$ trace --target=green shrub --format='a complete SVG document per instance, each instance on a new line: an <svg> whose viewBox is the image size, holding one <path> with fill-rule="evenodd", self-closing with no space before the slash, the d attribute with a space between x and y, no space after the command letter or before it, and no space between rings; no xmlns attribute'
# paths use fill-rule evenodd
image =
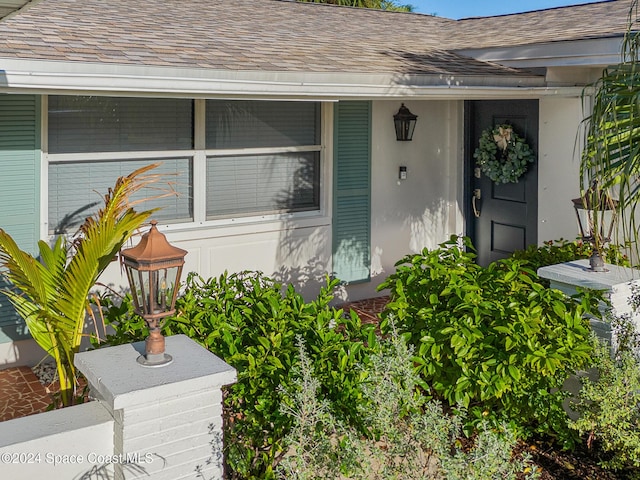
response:
<svg viewBox="0 0 640 480"><path fill-rule="evenodd" d="M614 469L630 467L640 468L640 363L638 345L632 346L623 342L614 357L612 357L610 345L604 341L594 340L597 345L594 357L595 364L599 372L598 380L593 382L586 378L582 379L583 385L580 395L580 403L576 406L581 416L570 425L587 438L587 443L590 448L595 445L610 456L600 462L603 467ZM618 318L628 326L630 322Z"/></svg>
<svg viewBox="0 0 640 480"><path fill-rule="evenodd" d="M116 296L114 292L110 291L106 291L100 295L95 295L90 298L91 303L98 314L93 316L102 320L105 338L101 339L91 335L90 340L94 348L98 348L102 346L113 346L131 343L143 340L148 336L148 326L144 318L135 313L134 308L133 300L130 294L122 296Z"/></svg>
<svg viewBox="0 0 640 480"><path fill-rule="evenodd" d="M300 362L292 371L292 381L287 388L287 400L281 404L281 413L292 419L292 426L284 441L289 450L277 468L277 477L290 480L335 479L345 473L358 468L358 454L355 449L355 437L352 431L336 418L332 411L332 404L325 398L321 398L321 383L314 374L309 355L305 351L302 339L298 338Z"/></svg>
<svg viewBox="0 0 640 480"><path fill-rule="evenodd" d="M542 246L536 245L529 245L526 249L513 252L512 258L519 260L526 261L534 271L541 267L581 259L590 258L592 251L590 245L577 241L570 242L563 239L552 241L545 241Z"/></svg>
<svg viewBox="0 0 640 480"><path fill-rule="evenodd" d="M522 479L527 480L539 478L538 469L532 464L529 455L522 454L522 458L514 457L514 450L517 445L517 435L513 430L504 427L498 430L489 428L486 423L480 425L479 432L475 438L473 447L469 452L458 447L452 455L441 455L440 460L441 470L443 474L442 478L449 480L475 480L492 479L509 480Z"/></svg>
<svg viewBox="0 0 640 480"><path fill-rule="evenodd" d="M291 427L291 418L280 413L280 405L288 400L286 390L292 381L291 372L300 363L295 337L300 337L309 348L314 374L320 381L322 393L330 400L342 419L363 429L359 424L357 407L364 402L360 386L367 372L354 366L367 364L369 352L377 348L377 340L372 326L362 328L358 316L344 317L342 311L329 306L337 280L328 281L314 301L305 302L292 286L285 287L258 272L242 272L205 280L193 273L187 277L184 293L176 303L177 315L167 319L162 331L164 335L185 334L237 369L238 382L226 388L224 410L225 456L229 479L274 479L274 469L286 451L283 440ZM119 306L102 298L105 320L116 332L107 337L108 344L115 345L144 339L148 332L144 321L132 312L131 300L127 295Z"/></svg>
<svg viewBox="0 0 640 480"><path fill-rule="evenodd" d="M425 390L454 408L460 404L467 409L470 417L467 429L486 420L495 425L505 420L519 427L526 435L534 432L561 435L564 441L570 441L571 434L561 405L563 393L557 390L569 374L586 365L591 354L590 329L583 315L593 307L590 295L585 293L580 304L558 291L545 288L524 262L512 259L496 262L485 268L474 263L475 255L458 246L458 237L453 237L437 249L407 256L396 264L397 269L379 288L390 288L391 296L385 315L395 317L400 332L407 332L410 343L416 346L415 364ZM468 251L472 248L467 238L462 242ZM380 327L387 332L386 318Z"/></svg>
<svg viewBox="0 0 640 480"><path fill-rule="evenodd" d="M291 371L299 362L295 339L299 335L309 348L314 371L321 383L323 392L334 404L342 417L352 422L357 422L357 405L363 401L360 386L367 372L355 368L355 364L366 364L369 350L377 344L372 328L363 330L357 317L343 318L342 311L329 306L337 281L328 281L314 301L306 302L290 285L286 288L257 272L244 272L206 280L192 274L187 279L185 292L177 304L178 315L170 319L165 327L166 334L183 333L195 340L238 370L238 381L225 392L225 438L226 458L235 478L273 478L273 469L284 453L283 439L291 427L291 418L280 413L280 404L286 400L284 392L291 381Z"/></svg>
<svg viewBox="0 0 640 480"><path fill-rule="evenodd" d="M363 389L368 402L360 407L361 415L374 437L365 437L336 419L332 412L332 404L322 394L302 344L299 348L302 360L294 382L293 405L283 405L282 411L294 419L294 425L287 439L290 444L289 453L278 468L279 477L288 480L316 480L359 479L366 480L457 479L472 480L515 479L518 473L524 474L520 478L536 478L537 474L527 457L514 457L513 452L516 442L515 435L508 431L499 432L483 426L473 445L463 450L457 440L461 433L461 423L458 417L445 415L440 404L416 393L416 384L419 380L412 363L412 348L393 331L390 338L382 342L382 352L371 355L369 365L359 367L368 370L368 377Z"/></svg>
<svg viewBox="0 0 640 480"><path fill-rule="evenodd" d="M511 257L517 260L526 261L531 269L536 271L541 267L567 262L580 259L587 259L592 255L593 249L590 244L579 241L569 241L561 239L553 241L545 241L542 246L535 245L531 245L525 249L513 252ZM606 247L605 258L608 263L619 265L630 266L629 260L624 252L624 247L620 245L611 244Z"/></svg>

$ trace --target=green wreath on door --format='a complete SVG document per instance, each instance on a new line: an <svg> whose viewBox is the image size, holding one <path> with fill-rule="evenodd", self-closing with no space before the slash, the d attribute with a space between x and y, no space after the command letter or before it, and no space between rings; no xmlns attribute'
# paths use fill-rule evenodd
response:
<svg viewBox="0 0 640 480"><path fill-rule="evenodd" d="M512 126L505 124L501 124L483 131L480 137L479 144L473 155L481 171L494 182L503 184L510 183L517 183L520 177L527 171L529 164L535 160L535 154L526 141L515 133Z"/></svg>

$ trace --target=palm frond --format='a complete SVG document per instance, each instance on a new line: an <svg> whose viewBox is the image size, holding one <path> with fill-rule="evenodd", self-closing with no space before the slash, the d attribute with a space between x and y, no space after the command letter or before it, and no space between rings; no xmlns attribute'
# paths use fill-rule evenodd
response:
<svg viewBox="0 0 640 480"><path fill-rule="evenodd" d="M49 247L47 243L43 241L39 241L39 251L41 262L46 268L47 271L50 272L52 278L59 278L65 267L68 259L68 250L66 247L64 237L58 237L53 247Z"/></svg>
<svg viewBox="0 0 640 480"><path fill-rule="evenodd" d="M103 272L129 237L147 220L154 210L139 212L134 211L127 200L130 195L152 182L158 181L158 176L139 176L156 166L151 165L134 171L130 176L120 178L105 197L105 207L99 210L95 216L87 219L80 229L81 233L74 244L75 252L63 275L62 282L64 286L56 302L59 310L67 312L69 320L75 322L66 326L74 332L72 343L76 348L80 343L82 330L77 319L85 317L88 301L88 293Z"/></svg>
<svg viewBox="0 0 640 480"><path fill-rule="evenodd" d="M61 352L68 360L69 367L64 373L67 377L67 387L70 387L69 379L74 379L73 355L78 351L81 341L86 313L89 308L89 293L101 275L127 240L148 219L155 209L137 212L133 208L130 198L135 192L163 179L162 175L150 175L146 173L157 167L157 163L135 170L129 175L118 179L113 189L109 189L104 198L105 204L94 216L88 218L80 228L73 245L74 254L61 276L64 287L56 301L57 310L65 312L67 318L59 320L58 325L65 324L60 333L64 341L60 343Z"/></svg>
<svg viewBox="0 0 640 480"><path fill-rule="evenodd" d="M580 178L582 193L595 181L605 191L619 200L618 209L624 243L634 242L636 250L640 253L640 246L637 241L637 231L635 221L636 206L640 200L640 190L637 185L640 174L640 67L638 55L640 51L640 36L638 32L638 0L632 0L628 18L628 30L623 42L620 63L604 70L600 79L593 85L594 93L591 113L584 121L586 126L584 144L580 167Z"/></svg>
<svg viewBox="0 0 640 480"><path fill-rule="evenodd" d="M17 312L25 321L31 335L41 348L52 355L54 341L52 334L53 330L48 312L41 308L29 299L15 292L9 290L4 292Z"/></svg>
<svg viewBox="0 0 640 480"><path fill-rule="evenodd" d="M4 292L26 323L33 337L39 345L55 358L60 381L63 405L70 405L75 379L75 370L73 359L79 348L89 304L89 293L101 275L130 236L137 231L155 210L135 211L130 197L137 191L161 180L164 176L147 173L158 165L152 164L134 171L128 176L119 178L115 185L104 197L105 205L93 216L86 219L71 245L59 237L52 248L44 242L39 242L40 261L20 249L8 233L0 228L0 264L6 277L17 289Z"/></svg>
<svg viewBox="0 0 640 480"><path fill-rule="evenodd" d="M28 253L21 250L11 236L1 228L0 230L0 264L4 269L3 273L11 283L36 303L43 305L48 303L48 299L52 297L52 292L47 290L47 286L52 284L49 273L44 266Z"/></svg>

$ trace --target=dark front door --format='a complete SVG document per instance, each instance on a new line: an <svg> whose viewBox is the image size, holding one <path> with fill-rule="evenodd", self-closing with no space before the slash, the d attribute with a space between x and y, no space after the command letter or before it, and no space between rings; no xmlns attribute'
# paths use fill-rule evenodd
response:
<svg viewBox="0 0 640 480"><path fill-rule="evenodd" d="M498 100L494 101L466 101L466 131L467 135L465 200L466 204L467 231L477 250L479 264L485 266L494 261L509 256L512 252L537 243L537 204L538 100ZM507 123L512 126L515 133L525 139L536 155L536 159L517 183L497 184L478 171L473 154L478 146L479 139L484 129Z"/></svg>

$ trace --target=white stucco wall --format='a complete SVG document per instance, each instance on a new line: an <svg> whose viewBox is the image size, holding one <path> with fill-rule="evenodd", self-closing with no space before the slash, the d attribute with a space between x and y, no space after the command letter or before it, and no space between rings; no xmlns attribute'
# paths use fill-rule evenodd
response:
<svg viewBox="0 0 640 480"><path fill-rule="evenodd" d="M374 101L372 111L371 234L372 282L347 286L339 292L339 300L355 300L377 295L376 287L393 269L394 263L408 253L415 253L426 247L433 247L447 239L450 234L462 232L462 218L460 206L462 165L462 103L454 101L413 101L405 103L418 118L413 142L396 142L392 117L398 111L401 101ZM205 278L220 275L223 271L260 270L282 282L296 284L306 297L311 297L317 293L326 273L331 271L331 189L332 179L331 162L327 160L324 171L323 188L323 210L320 215L270 222L260 222L205 228L200 226L189 229L164 230L169 241L189 252L186 258L185 272L196 271ZM104 274L103 281L119 289L124 279L115 264ZM407 180L399 180L399 166L407 166ZM326 158L331 159L331 140L328 136ZM329 119L325 129L333 130Z"/></svg>
<svg viewBox="0 0 640 480"><path fill-rule="evenodd" d="M342 300L356 300L378 294L375 287L394 270L394 263L408 253L415 253L426 247L435 247L451 235L465 233L462 212L463 166L463 107L461 101L406 101L406 106L419 117L412 142L396 142L392 118L401 101L373 101L372 108L371 232L371 282L347 286L340 294ZM205 278L220 275L223 271L260 270L282 282L297 284L306 296L315 296L326 272L331 271L331 188L332 180L331 161L325 161L323 182L322 214L302 218L211 227L198 226L165 230L169 241L187 250L185 272L196 271ZM538 241L562 238L573 239L578 233L570 200L578 195L579 148L581 137L576 137L582 116L581 98L546 97L540 100ZM102 280L119 288L124 279L115 263ZM399 180L399 166L407 167L407 180ZM325 158L332 159L330 135ZM331 119L325 121L325 130L332 131Z"/></svg>
<svg viewBox="0 0 640 480"><path fill-rule="evenodd" d="M10 342L0 343L0 369L16 366L32 366L37 364L49 356L41 347L37 345L32 338L22 340Z"/></svg>
<svg viewBox="0 0 640 480"><path fill-rule="evenodd" d="M405 101L406 105L418 118L413 142L396 142L392 118L400 106L401 100L372 102L371 236L372 278L370 282L350 285L338 292L337 302L360 299L378 295L376 288L394 269L394 263L408 253L415 253L426 247L433 248L453 234L464 233L463 205L463 102L451 100L427 101ZM220 275L223 271L260 270L284 283L294 283L307 298L315 296L331 268L332 168L332 109L329 104L323 121L326 144L322 191L322 212L304 217L294 216L276 221L263 221L212 226L170 227L164 230L170 242L188 251L184 272L196 271L205 278ZM538 242L557 238L574 239L578 233L571 201L578 193L579 148L581 137L576 136L583 115L580 97L545 97L540 100ZM35 348L32 353L16 353L14 345L0 345L0 364L29 363L40 353ZM126 281L115 262L100 280L121 291ZM407 166L407 180L399 180L399 166Z"/></svg>
<svg viewBox="0 0 640 480"><path fill-rule="evenodd" d="M575 239L578 234L576 218L571 199L579 196L579 169L582 138L579 128L583 116L582 101L579 97L567 98L547 97L540 100L539 156L538 199L538 243L563 238L569 240Z"/></svg>
<svg viewBox="0 0 640 480"><path fill-rule="evenodd" d="M76 478L112 478L113 468L106 459L113 455L113 418L99 402L90 402L74 406L6 421L0 424L0 474L3 479L26 480L41 478L71 479Z"/></svg>
<svg viewBox="0 0 640 480"><path fill-rule="evenodd" d="M393 271L395 262L407 254L419 252L426 247L434 247L455 233L462 233L462 217L459 203L462 187L462 151L463 139L461 102L451 101L409 101L404 103L418 118L412 142L399 142L395 140L392 118L400 106L400 101L381 101L373 103L372 141L372 198L371 245L372 263L371 282L348 287L350 298L356 299L376 295L376 287ZM399 166L407 166L407 180L399 180Z"/></svg>

